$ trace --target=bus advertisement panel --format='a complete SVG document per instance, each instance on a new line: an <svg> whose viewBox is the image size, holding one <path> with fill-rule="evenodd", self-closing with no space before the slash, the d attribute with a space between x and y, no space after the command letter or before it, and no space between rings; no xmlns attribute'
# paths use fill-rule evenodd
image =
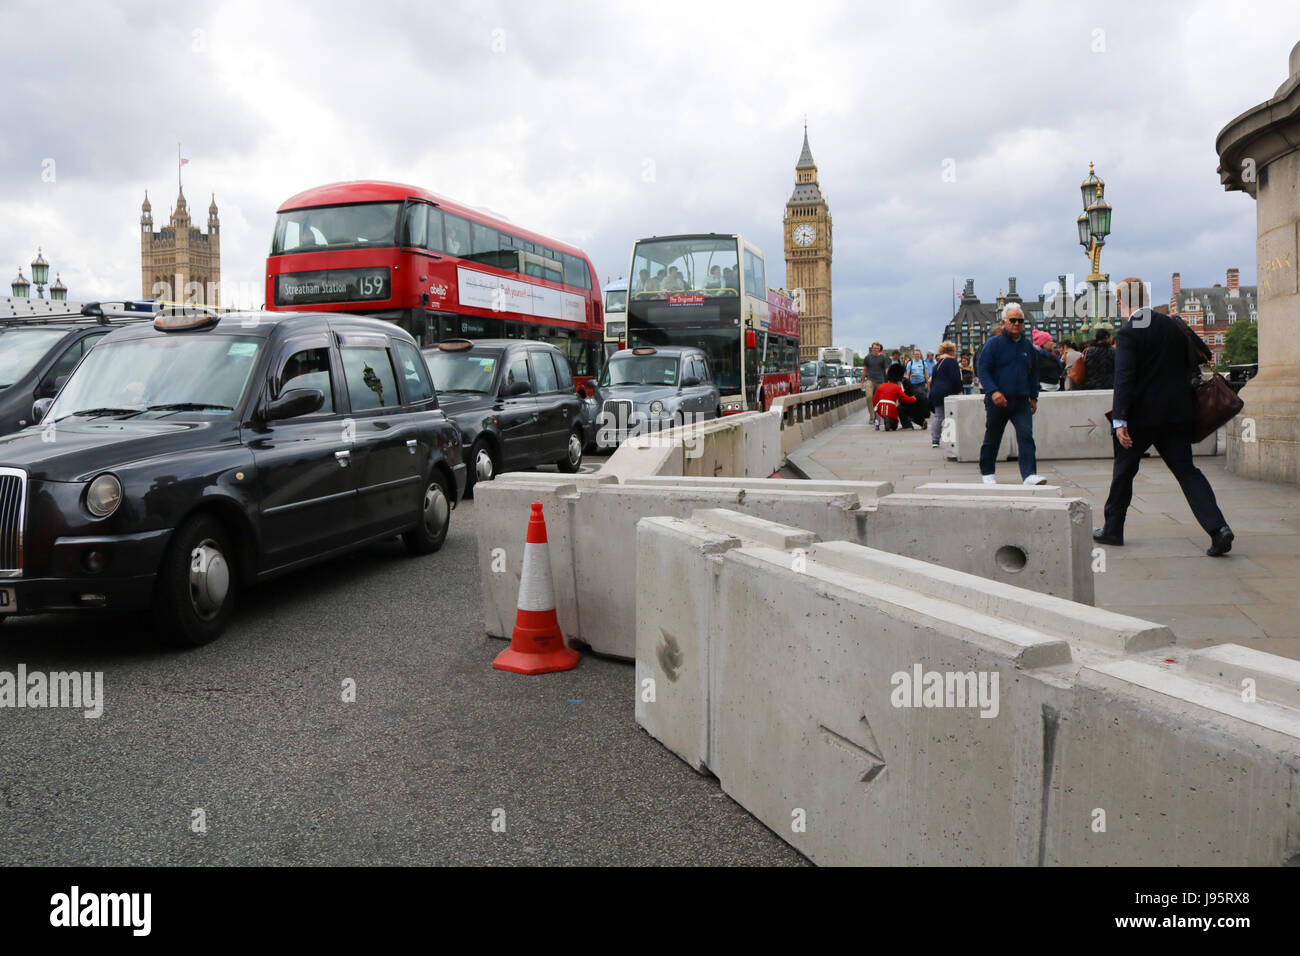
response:
<svg viewBox="0 0 1300 956"><path fill-rule="evenodd" d="M738 235L711 233L649 238L635 242L630 263L626 347L675 345L699 348L707 354L724 415L755 409L768 398L762 386L770 372L776 384L785 373L797 374L797 367L785 368L787 348L792 342L797 354L797 317L792 324L793 310L779 316L773 329L762 251ZM758 351L763 343L771 345L767 352Z"/></svg>
<svg viewBox="0 0 1300 956"><path fill-rule="evenodd" d="M411 332L425 346L450 338L516 338L544 340L567 355L575 378L585 388L598 375L602 359L603 313L600 291L591 262L581 249L521 228L501 218L410 185L361 180L318 187L292 197L279 207L267 265L266 297L267 309L359 313L389 320Z"/></svg>

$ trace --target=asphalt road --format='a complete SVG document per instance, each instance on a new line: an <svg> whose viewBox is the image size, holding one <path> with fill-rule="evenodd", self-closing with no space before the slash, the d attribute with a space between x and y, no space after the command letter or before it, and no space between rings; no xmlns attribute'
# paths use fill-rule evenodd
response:
<svg viewBox="0 0 1300 956"><path fill-rule="evenodd" d="M586 655L574 672L526 677L493 670L490 662L504 645L481 631L473 501L456 510L446 546L435 555L411 559L396 540L246 591L230 631L206 647L181 652L158 642L143 619L57 616L10 620L0 630L0 671L103 671L104 715L93 720L74 710L0 708L0 865L43 864L593 864L597 865L802 864L804 859L635 724L632 664ZM356 681L356 702L344 702L344 681Z"/></svg>

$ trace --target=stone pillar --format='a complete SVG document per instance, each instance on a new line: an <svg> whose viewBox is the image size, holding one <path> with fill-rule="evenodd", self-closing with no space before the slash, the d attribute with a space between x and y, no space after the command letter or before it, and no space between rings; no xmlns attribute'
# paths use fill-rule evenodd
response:
<svg viewBox="0 0 1300 956"><path fill-rule="evenodd" d="M1221 131L1215 144L1220 158L1219 174L1226 189L1246 192L1257 200L1257 241L1259 372L1240 393L1246 407L1228 427L1227 468L1238 474L1268 480L1300 484L1300 145L1300 42L1290 54L1290 75L1272 98L1238 116Z"/></svg>

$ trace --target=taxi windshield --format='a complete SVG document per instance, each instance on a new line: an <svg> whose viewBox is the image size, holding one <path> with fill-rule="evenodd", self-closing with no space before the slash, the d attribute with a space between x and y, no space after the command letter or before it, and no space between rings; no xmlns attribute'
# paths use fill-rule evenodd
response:
<svg viewBox="0 0 1300 956"><path fill-rule="evenodd" d="M5 331L0 335L0 388L8 387L26 375L59 340L66 333L61 330L33 329Z"/></svg>
<svg viewBox="0 0 1300 956"><path fill-rule="evenodd" d="M603 374L599 384L609 386L634 385L665 385L674 386L678 384L678 360L676 356L641 356L631 355L611 358Z"/></svg>
<svg viewBox="0 0 1300 956"><path fill-rule="evenodd" d="M424 352L437 392L474 392L491 394L497 365L501 352L495 352L490 354L431 350Z"/></svg>
<svg viewBox="0 0 1300 956"><path fill-rule="evenodd" d="M195 333L178 333L99 344L79 365L44 418L47 422L73 417L130 416L134 418L149 419L186 414L209 418L229 415L239 407L256 364L263 339L253 337Z"/></svg>

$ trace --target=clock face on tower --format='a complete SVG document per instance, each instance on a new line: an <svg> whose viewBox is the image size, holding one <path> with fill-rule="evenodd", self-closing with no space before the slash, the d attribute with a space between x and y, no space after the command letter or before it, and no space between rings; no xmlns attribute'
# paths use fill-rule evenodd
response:
<svg viewBox="0 0 1300 956"><path fill-rule="evenodd" d="M793 238L796 244L802 247L810 246L816 238L816 232L813 226L806 224L800 224L793 230Z"/></svg>

